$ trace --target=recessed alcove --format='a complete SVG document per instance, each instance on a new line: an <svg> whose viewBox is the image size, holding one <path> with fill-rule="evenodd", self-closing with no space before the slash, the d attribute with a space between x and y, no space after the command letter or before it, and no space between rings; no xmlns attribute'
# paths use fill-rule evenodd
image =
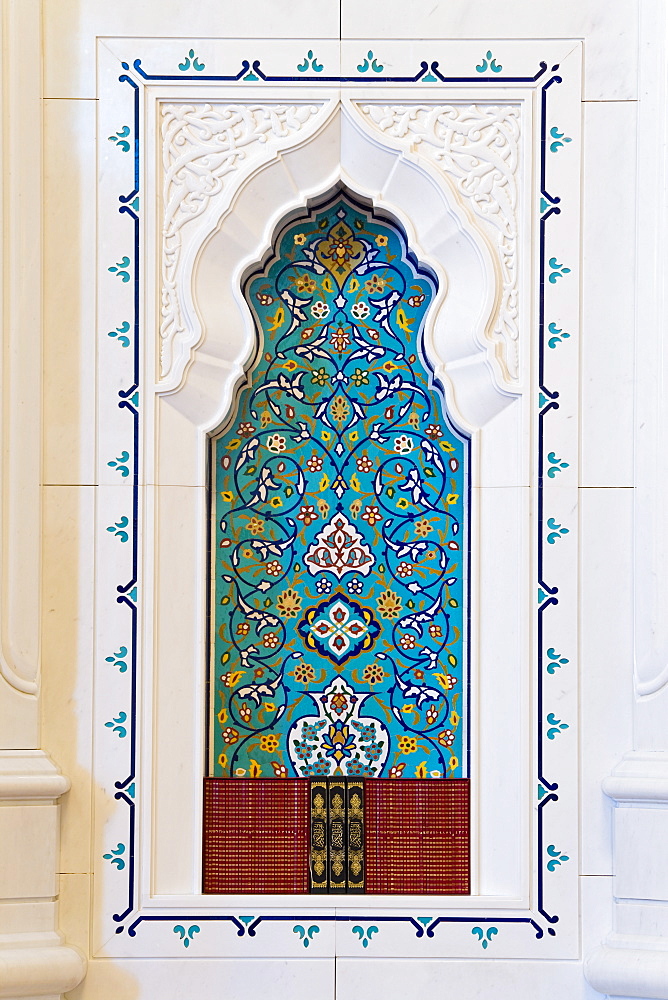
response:
<svg viewBox="0 0 668 1000"><path fill-rule="evenodd" d="M414 252L438 277L439 291L426 324L425 350L455 420L471 434L471 678L472 692L471 740L478 754L472 772L473 894L520 900L525 894L528 874L523 859L530 829L524 805L530 757L525 753L531 725L525 709L529 695L530 647L527 628L530 551L527 480L531 457L522 443L528 413L521 390L506 379L496 362L498 347L487 334L498 302L497 272L489 244L451 188L423 158L381 142L368 128L352 102L334 102L322 112L320 126L309 140L275 152L237 179L223 197L212 198L183 245L178 287L187 329L172 357L179 360L156 390L155 428L146 455L156 487L147 492L146 564L155 583L151 615L154 632L145 631L147 661L153 664L146 720L161 751L153 760L153 806L144 819L153 828L152 883L155 895L197 893L200 880L200 778L206 743L207 611L207 488L209 435L225 422L254 346L253 323L240 291L244 274L268 253L278 221L295 216L334 187L341 186L400 223ZM168 816L176 809L193 817L185 825L193 850L186 851L170 837ZM510 774L496 748L502 744L518 763ZM178 617L172 613L176 593L181 604ZM514 666L499 671L499 662ZM165 742L167 732L179 734Z"/></svg>

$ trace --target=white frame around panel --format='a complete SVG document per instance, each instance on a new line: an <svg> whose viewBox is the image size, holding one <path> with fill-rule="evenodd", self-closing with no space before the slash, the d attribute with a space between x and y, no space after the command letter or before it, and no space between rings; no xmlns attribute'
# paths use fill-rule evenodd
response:
<svg viewBox="0 0 668 1000"><path fill-rule="evenodd" d="M497 614L497 624L485 630L488 650L503 625L519 606L518 648L525 647L515 688L500 684L491 653L483 653L481 678L472 677L472 696L481 691L515 692L518 745L524 746L521 779L517 777L510 807L503 787L482 789L490 809L506 816L506 843L518 843L517 862L514 868L494 845L495 827L488 827L478 866L486 893L447 900L447 910L434 897L357 897L351 905L322 897L202 897L198 892L201 819L201 777L204 772L206 649L203 626L208 595L208 558L206 552L206 436L219 425L246 357L254 330L239 308L235 324L246 338L245 348L229 358L215 355L210 370L218 379L218 412L202 403L213 392L207 376L189 384L192 364L178 385L151 387L156 369L160 218L158 197L161 151L156 120L161 102L238 103L284 101L338 102L339 87L316 87L311 81L247 90L240 83L140 83L142 288L148 290L139 302L143 352L141 412L144 420L137 494L140 497L135 885L138 887L132 916L114 927L111 912L120 913L118 878L128 867L108 864L123 832L123 803L114 791L119 767L115 752L123 740L110 744L110 697L116 697L119 674L110 688L107 653L120 644L118 612L110 614L107 597L119 578L128 578L126 547L109 531L121 503L127 507L131 486L114 484L119 475L111 464L126 450L127 423L122 429L111 411L107 387L128 384L119 364L118 337L100 340L96 783L101 787L96 809L96 850L100 861L96 873L97 952L137 956L183 954L180 937L168 937L185 920L212 919L218 933L205 945L198 931L198 955L302 955L301 938L277 932L279 926L291 931L290 914L350 914L365 922L410 916L463 919L467 937L456 940L416 933L406 922L382 924L384 933L362 952L355 936L341 952L334 925L311 942L309 957L332 954L483 957L477 937L471 938L471 913L478 922L495 921L505 932L489 947L497 957L575 957L579 932L577 927L577 788L559 826L569 838L570 869L556 892L567 926L556 940L543 934L538 941L525 925L500 924L504 916L526 918L537 907L531 867L545 866L545 859L532 856L536 820L531 797L537 776L531 748L536 739L534 670L536 657L532 609L536 578L535 506L528 467L536 467L535 447L537 358L533 349L539 306L533 293L540 262L535 251L540 212L537 206L536 136L540 118L537 84L505 83L501 78L485 90L484 103L477 86L441 86L437 93L421 84L376 86L372 93L343 85L346 99L390 104L456 104L476 100L478 103L516 104L522 107L520 208L522 392L500 416L477 435L475 447L481 457L473 492L472 542L484 527L489 534L488 563L495 564L494 528L506 523L487 501L488 514L476 512L479 499L515 493L516 532L509 537L509 549L515 549L518 583L516 602L501 578L482 599L485 618ZM126 189L110 167L110 137L128 114L127 93L116 94L120 62L148 48L155 57L165 58L165 46L155 41L107 40L100 45L100 331L111 323L110 309L117 309L117 283L109 290L110 277L106 261L121 262L122 238L119 236L118 191ZM559 94L559 115L567 118L574 156L558 185L562 201L566 192L575 210L564 231L564 247L574 277L569 295L560 295L559 323L567 323L574 341L578 319L577 254L579 245L577 203L579 194L579 47L573 43L504 43L506 49L516 46L524 63L536 65L547 47L555 57L559 45L562 63L568 58L569 75ZM571 460L560 473L566 486L554 488L546 480L560 524L569 524L569 536L549 551L550 572L576 584L577 368L572 354L559 365L558 351L550 351L550 363L556 361L561 399L567 401L555 440ZM326 170L308 190L296 190L290 203L279 204L272 216L260 222L239 256L237 274L268 248L275 224L291 209L322 193L337 179L337 169ZM379 198L373 182L363 182L363 169L343 177L360 194L387 208L406 226L411 247L422 261L430 262L429 249L422 246L404 205ZM564 642L575 651L576 603L560 598L561 624L552 629L549 647L558 650ZM230 193L225 192L204 214L195 274L214 237L208 234L224 219ZM434 165L376 134L366 139L438 182ZM216 922L216 915L262 913L275 920L253 935ZM474 718L471 746L487 746L491 754L502 738L503 722L494 738L494 710L484 718L485 739L477 737ZM517 443L514 476L506 477L495 452L511 433ZM299 148L308 164L308 143L315 143L324 124L283 145L293 158ZM165 595L177 593L184 577L190 580L190 600L168 607ZM576 782L575 739L559 774L569 771L572 785ZM466 221L467 213L446 183L444 200ZM189 696L188 725L179 725L179 714L163 721L175 704L181 709ZM513 872L503 891L493 891L495 873ZM126 933L129 922L145 913L140 935ZM184 456L181 468L188 471L174 483L179 462L168 462L169 453ZM166 737L173 732L177 750L170 761ZM172 527L171 535L155 516L161 509ZM573 707L574 692L564 685L561 696ZM168 819L177 795L178 823ZM173 406L180 392L185 392L181 413ZM244 199L248 175L234 200ZM252 174L270 169L264 164L253 165ZM545 294L561 292L556 280ZM509 386L495 389L512 398ZM220 392L222 376L227 379L226 393ZM200 461L192 462L194 442ZM172 550L185 542L183 554Z"/></svg>

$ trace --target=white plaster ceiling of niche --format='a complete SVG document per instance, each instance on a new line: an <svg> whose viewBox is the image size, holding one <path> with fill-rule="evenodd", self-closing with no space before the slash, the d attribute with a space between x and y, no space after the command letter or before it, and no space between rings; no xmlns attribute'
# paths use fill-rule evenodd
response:
<svg viewBox="0 0 668 1000"><path fill-rule="evenodd" d="M471 213L493 250L500 277L501 291L490 336L497 346L496 355L508 382L517 382L519 375L518 230L518 177L521 110L518 105L452 103L448 105L359 103L355 106L367 123L403 149L427 158L434 163Z"/></svg>
<svg viewBox="0 0 668 1000"><path fill-rule="evenodd" d="M407 231L410 247L438 273L440 289L425 332L426 347L455 417L471 430L483 425L515 397L519 386L508 365L517 357L516 337L496 335L505 290L495 244L437 161L414 152L414 136L402 142L389 138L350 102L293 106L250 106L249 112L237 105L164 106L165 161L165 213L163 269L169 268L169 285L163 287L160 389L182 397L172 402L203 426L215 427L228 410L254 346L253 320L241 294L242 275L266 254L278 222L341 182L399 220ZM498 166L483 170L485 181L470 180L480 191L476 204L484 199L484 190L499 173ZM178 136L179 168L175 170L174 135ZM219 139L225 120L233 132ZM183 133L205 137L193 143ZM215 393L208 408L202 400ZM213 153L202 148L213 142ZM226 151L216 152L222 141Z"/></svg>

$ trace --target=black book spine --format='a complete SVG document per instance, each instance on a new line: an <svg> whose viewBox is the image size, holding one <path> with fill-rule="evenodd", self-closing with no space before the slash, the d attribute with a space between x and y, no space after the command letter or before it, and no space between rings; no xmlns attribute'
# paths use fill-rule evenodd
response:
<svg viewBox="0 0 668 1000"><path fill-rule="evenodd" d="M329 797L329 893L345 893L347 886L347 855L346 792L344 779L328 779Z"/></svg>
<svg viewBox="0 0 668 1000"><path fill-rule="evenodd" d="M310 893L325 893L329 891L328 876L328 790L326 780L315 780L310 781Z"/></svg>
<svg viewBox="0 0 668 1000"><path fill-rule="evenodd" d="M364 846L365 840L364 817L364 784L362 780L348 779L346 783L347 825L347 892L352 893L365 893L365 869Z"/></svg>

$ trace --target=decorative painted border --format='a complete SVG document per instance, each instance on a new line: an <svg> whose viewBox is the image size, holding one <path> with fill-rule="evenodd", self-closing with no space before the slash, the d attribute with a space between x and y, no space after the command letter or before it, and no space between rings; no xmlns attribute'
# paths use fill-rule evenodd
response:
<svg viewBox="0 0 668 1000"><path fill-rule="evenodd" d="M570 859L553 845L545 846L544 811L548 804L559 801L559 784L544 777L545 739L553 740L570 726L549 712L545 717L544 668L550 674L570 661L551 649L544 651L544 615L559 604L559 587L546 584L544 577L545 544L554 545L570 530L551 517L545 517L545 476L551 478L569 466L552 452L545 454L545 418L559 409L559 391L547 389L545 374L546 353L570 336L550 321L546 330L546 282L553 285L571 271L548 253L548 222L561 213L560 198L547 191L547 158L572 140L553 127L548 131L548 90L562 82L556 63L548 73L545 61L533 76L498 76L444 77L436 63L423 62L414 77L364 76L361 67L359 77L268 76L261 70L259 60L243 61L241 70L233 76L203 75L192 49L186 58L197 72L174 75L147 74L137 58L132 65L137 77L131 75L130 63L123 62L119 83L133 88L133 126L122 126L109 140L134 156L134 186L128 195L119 195L119 213L132 221L133 258L125 257L107 270L124 282L132 281L134 312L131 325L126 322L108 334L126 348L132 343L132 370L129 388L118 391L118 407L132 417L132 448L106 464L125 478L132 467L132 514L105 528L124 543L131 539L132 571L129 581L117 584L117 603L127 609L130 617L130 645L105 659L128 677L130 708L105 724L124 741L129 735L129 756L127 776L115 782L115 798L128 806L127 836L103 855L104 859L126 875L127 907L111 915L116 934L136 938L139 927L167 922L185 950L191 946L204 923L232 924L237 937L254 938L261 923L292 923L301 944L308 949L321 923L355 923L351 928L365 954L381 924L407 924L414 929L416 939L433 938L439 925L465 925L486 955L502 925L528 925L537 940L556 936L559 916L546 908L545 870L551 872ZM540 84L540 169L538 345L539 428L537 501L538 604L537 611L538 659L537 688L538 733L537 752L538 767L536 912L531 915L484 914L443 916L314 914L239 916L209 913L188 914L141 911L137 880L135 798L138 745L137 706L138 676L138 586L140 419L139 407L141 264L139 189L140 177L140 82L261 82L272 83L409 83L482 84L490 82ZM484 71L498 73L488 49Z"/></svg>
<svg viewBox="0 0 668 1000"><path fill-rule="evenodd" d="M398 83L402 84L419 83L475 84L486 83L518 83L529 84L537 82L547 71L547 63L541 60L537 72L532 76L444 76L440 70L438 61L429 62L421 61L419 71L413 76L398 76L382 75L382 69L371 76L363 76L369 70L358 67L358 76L319 76L317 70L311 74L301 76L289 75L281 76L265 74L260 66L260 60L242 60L241 69L234 75L219 75L187 72L191 65L177 75L148 74L141 65L141 59L135 59L132 65L139 76L148 82L166 82L195 80L199 82L240 82L341 84L350 83L379 84ZM493 74L501 71L503 67L494 68L495 62L489 49L476 71L484 74L489 68ZM196 67L197 59L192 48L184 61ZM310 68L315 70L316 59L312 55L309 60ZM128 64L122 64L126 70L130 68ZM371 50L368 55L373 56Z"/></svg>
<svg viewBox="0 0 668 1000"><path fill-rule="evenodd" d="M129 537L132 548L132 572L128 582L117 584L117 603L127 608L130 615L129 677L130 687L130 712L123 712L105 724L122 739L129 735L130 745L127 777L115 782L115 798L128 806L128 827L127 862L123 859L125 845L119 843L117 848L104 857L120 870L127 866L128 892L128 905L122 913L112 915L115 921L122 921L132 912L134 904L136 807L135 802L135 788L138 744L137 719L138 671L138 596L140 427L139 408L140 378L140 268L141 261L140 228L140 88L133 78L124 73L119 78L119 82L129 84L133 89L133 127L125 126L108 139L118 144L123 152L132 152L134 159L134 184L128 195L119 195L119 214L128 216L132 223L133 257L120 270L118 264L108 270L125 282L129 273L133 289L133 316L130 324L125 321L114 333L122 347L132 346L131 386L118 392L118 408L127 411L132 417L132 452L123 451L120 457L107 463L126 479L129 467L120 460L131 461L132 477L132 510L130 523L125 515L112 527L107 527L124 545ZM119 652L107 658L120 672L126 673L128 649L121 645Z"/></svg>

